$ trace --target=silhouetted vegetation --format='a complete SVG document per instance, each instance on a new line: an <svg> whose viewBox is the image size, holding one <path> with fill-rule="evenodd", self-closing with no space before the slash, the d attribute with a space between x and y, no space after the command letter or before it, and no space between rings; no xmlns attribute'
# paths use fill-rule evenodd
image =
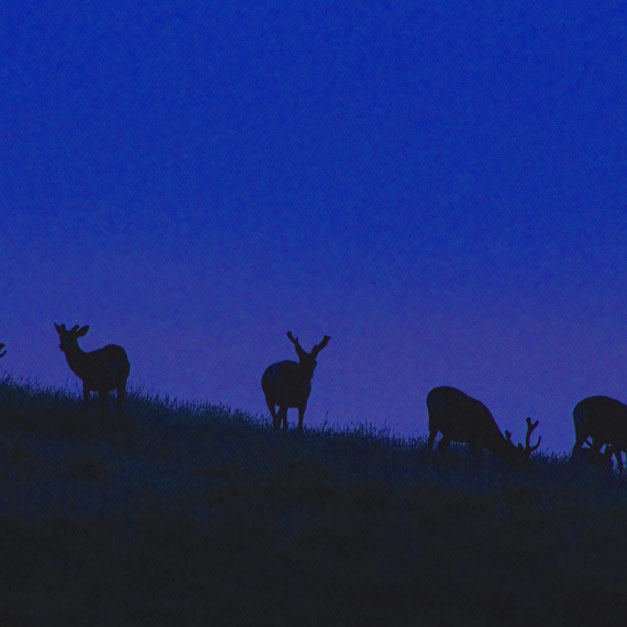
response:
<svg viewBox="0 0 627 627"><path fill-rule="evenodd" d="M564 457L535 455L528 470L516 471L486 451L478 462L464 446L452 446L447 456L428 450L423 440L404 440L371 426L280 432L261 419L221 406L191 404L130 392L123 417L103 417L95 406L86 415L78 399L64 391L43 389L7 378L0 383L0 624L9 626L52 625L128 626L193 625L614 625L626 613L625 572L627 503L624 480L603 467L570 462Z"/></svg>

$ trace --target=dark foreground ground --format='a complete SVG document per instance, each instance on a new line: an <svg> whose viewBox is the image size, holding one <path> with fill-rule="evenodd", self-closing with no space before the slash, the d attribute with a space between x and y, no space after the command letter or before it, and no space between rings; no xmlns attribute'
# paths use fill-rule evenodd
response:
<svg viewBox="0 0 627 627"><path fill-rule="evenodd" d="M563 459L536 457L529 473L512 472L486 453L480 465L459 448L445 458L425 450L423 442L401 441L367 428L278 434L249 416L220 407L181 406L164 400L130 396L124 420L98 419L96 409L85 417L77 401L63 392L33 389L6 379L0 388L0 626L113 626L434 625L621 625L627 618L627 483L619 478L575 466Z"/></svg>

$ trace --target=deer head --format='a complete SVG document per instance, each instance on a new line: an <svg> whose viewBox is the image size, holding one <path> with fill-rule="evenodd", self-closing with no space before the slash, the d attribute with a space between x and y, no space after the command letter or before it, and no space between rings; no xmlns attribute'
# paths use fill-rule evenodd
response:
<svg viewBox="0 0 627 627"><path fill-rule="evenodd" d="M60 344L59 346L60 350L66 353L70 351L78 349L78 338L83 337L89 331L89 326L78 327L80 325L76 325L71 329L67 331L65 324L59 325L55 323L55 327L60 339Z"/></svg>
<svg viewBox="0 0 627 627"><path fill-rule="evenodd" d="M294 337L291 331L287 331L287 336L294 345L298 356L301 367L304 373L311 379L317 363L316 360L317 356L322 349L326 346L330 339L326 334L321 342L313 347L310 353L305 351L300 344L298 338Z"/></svg>
<svg viewBox="0 0 627 627"><path fill-rule="evenodd" d="M532 432L537 428L539 421L532 422L531 417L526 417L527 431L525 440L525 444L524 448L522 444L514 445L511 439L512 433L506 430L505 435L507 440L515 449L519 454L518 456L523 463L526 463L533 452L539 448L541 441L541 436L539 436L536 444L532 446L530 442Z"/></svg>

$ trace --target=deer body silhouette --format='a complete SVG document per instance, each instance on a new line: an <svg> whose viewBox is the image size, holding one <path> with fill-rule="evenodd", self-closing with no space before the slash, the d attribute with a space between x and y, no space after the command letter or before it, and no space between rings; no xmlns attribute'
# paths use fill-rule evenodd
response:
<svg viewBox="0 0 627 627"><path fill-rule="evenodd" d="M592 396L582 400L573 408L573 415L576 437L576 441L572 451L572 456L578 455L581 451L584 444L590 436L592 440L591 448L594 453L599 453L603 444L610 444L620 473L624 470L620 451L627 451L627 406L621 402L606 396Z"/></svg>
<svg viewBox="0 0 627 627"><path fill-rule="evenodd" d="M126 352L122 347L115 345L108 345L100 349L89 352L83 351L78 344L78 339L88 332L90 326L75 326L68 331L64 325L54 325L59 335L60 341L60 348L65 354L67 362L70 368L83 382L83 400L86 407L91 392L96 390L99 394L103 413L108 412L108 395L111 390L116 390L116 411L120 415L126 391L126 382L130 372L130 365Z"/></svg>
<svg viewBox="0 0 627 627"><path fill-rule="evenodd" d="M443 386L432 389L427 396L427 405L429 417L429 432L428 447L432 448L439 431L443 434L438 446L441 452L445 452L452 441L467 443L473 455L478 458L484 447L512 466L523 466L527 464L531 453L539 447L541 439L532 447L530 443L531 432L538 426L539 422L532 423L530 418L526 418L527 430L525 447L520 444L514 446L509 430L502 434L488 408L478 400L453 387Z"/></svg>
<svg viewBox="0 0 627 627"><path fill-rule="evenodd" d="M295 346L299 361L286 360L272 364L264 372L261 380L261 384L269 410L273 420L273 428L278 430L282 422L283 430L287 430L287 408L297 408L299 414L298 431L302 433L304 415L311 390L311 381L317 363L316 358L319 353L327 344L331 337L325 336L319 344L315 345L310 353L303 350L298 341L289 331L286 335Z"/></svg>

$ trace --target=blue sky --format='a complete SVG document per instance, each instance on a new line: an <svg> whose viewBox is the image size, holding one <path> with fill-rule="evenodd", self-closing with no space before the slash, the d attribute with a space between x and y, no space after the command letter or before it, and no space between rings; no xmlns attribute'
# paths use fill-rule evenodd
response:
<svg viewBox="0 0 627 627"><path fill-rule="evenodd" d="M0 22L0 186L2 289L1 336L9 352L2 362L4 370L56 385L77 386L58 349L52 322L92 325L81 345L90 350L112 342L126 346L132 363L131 382L157 391L266 413L259 381L266 364L295 356L285 333L291 329L307 348L329 334L332 340L320 356L305 424L375 422L407 435L426 434L426 393L438 384L455 385L488 404L500 425L521 436L526 415L540 419L544 445L561 453L573 444L571 407L588 394L606 394L625 401L627 233L626 7L620 2L410 2L260 2L112 3L106 4L62 2L24 2L2 10Z"/></svg>

